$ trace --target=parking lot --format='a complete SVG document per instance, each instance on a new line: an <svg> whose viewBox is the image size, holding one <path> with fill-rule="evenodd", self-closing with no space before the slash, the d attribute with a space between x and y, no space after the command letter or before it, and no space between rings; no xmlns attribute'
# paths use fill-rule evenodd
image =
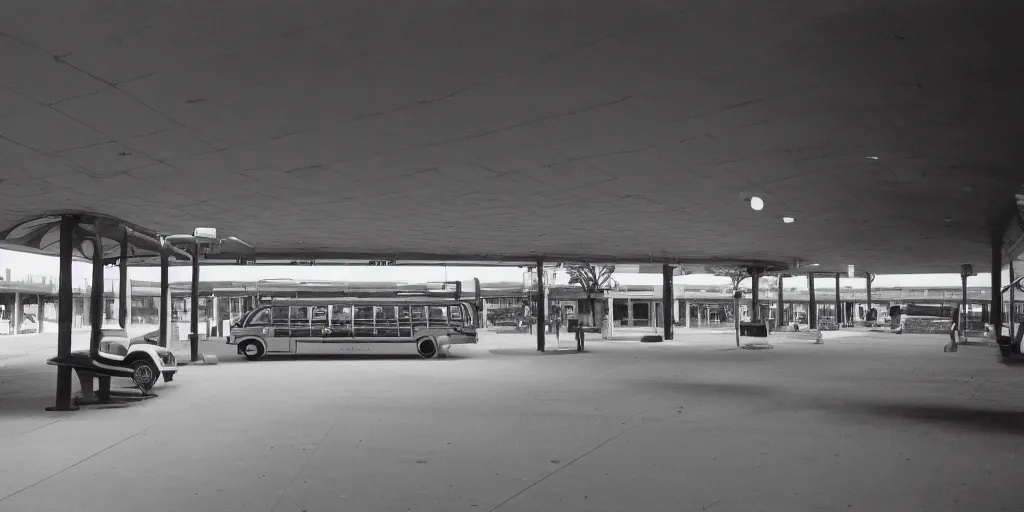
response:
<svg viewBox="0 0 1024 512"><path fill-rule="evenodd" d="M671 343L588 340L588 353L535 353L530 335L484 333L478 346L455 348L450 359L386 358L286 358L247 363L220 342L205 342L202 351L219 353L221 364L183 368L175 382L156 386L157 398L123 408L50 413L57 370L44 364L56 348L55 334L0 338L0 511L386 511L687 510L700 511L859 510L1020 510L1024 438L1024 368L1002 366L989 347L962 347L957 354L943 354L944 337L866 333L813 346L806 335L773 334L774 350L736 350L731 335L683 332ZM76 348L85 346L87 333L76 333Z"/></svg>

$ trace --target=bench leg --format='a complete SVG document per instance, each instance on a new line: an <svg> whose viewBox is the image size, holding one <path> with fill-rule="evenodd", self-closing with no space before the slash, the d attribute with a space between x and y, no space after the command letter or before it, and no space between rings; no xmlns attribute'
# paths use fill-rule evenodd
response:
<svg viewBox="0 0 1024 512"><path fill-rule="evenodd" d="M86 404L95 402L96 399L94 391L94 375L81 372L76 372L79 378L82 395L81 402Z"/></svg>
<svg viewBox="0 0 1024 512"><path fill-rule="evenodd" d="M99 385L98 393L98 397L99 401L104 402L109 402L111 399L111 377L98 377Z"/></svg>

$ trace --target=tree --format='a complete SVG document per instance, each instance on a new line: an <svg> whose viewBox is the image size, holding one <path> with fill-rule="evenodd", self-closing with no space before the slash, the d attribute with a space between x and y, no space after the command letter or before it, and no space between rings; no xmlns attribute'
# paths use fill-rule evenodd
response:
<svg viewBox="0 0 1024 512"><path fill-rule="evenodd" d="M569 284L579 286L585 294L589 305L592 319L592 325L597 327L596 316L596 303L594 295L609 289L614 281L612 278L615 268L614 266L603 266L599 270L593 266L588 264L567 264L564 268L569 277Z"/></svg>
<svg viewBox="0 0 1024 512"><path fill-rule="evenodd" d="M732 285L734 291L739 289L740 284L746 279L750 277L746 267L718 266L710 266L706 268L714 275L721 277L726 277L730 278Z"/></svg>

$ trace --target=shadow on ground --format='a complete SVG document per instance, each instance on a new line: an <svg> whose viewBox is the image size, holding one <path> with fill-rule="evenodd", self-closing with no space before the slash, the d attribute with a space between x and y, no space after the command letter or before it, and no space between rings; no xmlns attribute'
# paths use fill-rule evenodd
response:
<svg viewBox="0 0 1024 512"><path fill-rule="evenodd" d="M776 409L784 408L794 411L821 411L856 417L868 417L872 419L907 420L917 423L929 423L980 431L1010 434L1024 436L1024 411L1008 409L975 407L955 404L932 404L868 398L826 396L760 385L738 383L659 380L634 381L634 385L655 392L669 391L689 396L723 400L733 400L757 405L770 404Z"/></svg>

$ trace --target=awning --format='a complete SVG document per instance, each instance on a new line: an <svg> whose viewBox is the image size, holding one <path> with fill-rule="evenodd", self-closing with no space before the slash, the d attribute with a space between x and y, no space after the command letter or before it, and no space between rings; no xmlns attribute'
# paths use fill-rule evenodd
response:
<svg viewBox="0 0 1024 512"><path fill-rule="evenodd" d="M121 254L120 246L123 239L128 241L128 260L132 262L159 261L161 246L158 233L150 233L117 218L92 213L70 213L79 216L80 221L73 231L72 244L74 258L81 261L92 261L94 253L94 241L98 229L102 239L102 257L105 262L112 263L119 259ZM60 230L62 213L54 213L28 219L7 230L0 232L0 247L52 256L59 256L60 248ZM179 250L171 251L171 261L187 262L191 260L187 254Z"/></svg>

